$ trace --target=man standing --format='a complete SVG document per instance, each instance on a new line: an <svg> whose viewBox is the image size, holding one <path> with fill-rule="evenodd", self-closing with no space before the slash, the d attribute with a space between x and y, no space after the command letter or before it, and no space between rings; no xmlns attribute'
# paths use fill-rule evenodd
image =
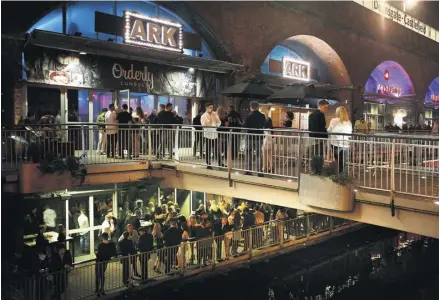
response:
<svg viewBox="0 0 439 300"><path fill-rule="evenodd" d="M203 155L203 137L201 123L201 117L204 113L204 111L200 110L197 116L193 119L192 124L195 128L195 135L193 151L193 156L196 157L197 149L199 149L200 155L200 159Z"/></svg>
<svg viewBox="0 0 439 300"><path fill-rule="evenodd" d="M228 123L228 127L232 127L231 132L240 132L240 129L235 129L242 127L243 123L243 121L239 113L235 110L234 106L231 105L227 107L227 114L226 118ZM236 134L232 134L232 160L234 160L237 155L239 149L240 141L240 135Z"/></svg>
<svg viewBox="0 0 439 300"><path fill-rule="evenodd" d="M113 103L109 105L109 109L106 113L105 116L105 120L106 144L106 152L107 158L115 158L116 152L116 145L118 137L117 135L118 133L117 115L115 111L115 107Z"/></svg>
<svg viewBox="0 0 439 300"><path fill-rule="evenodd" d="M251 113L247 117L244 123L244 128L250 128L250 130L247 130L248 135L246 141L246 158L247 172L244 173L247 175L251 175L251 171L253 171L253 155L256 151L256 165L255 169L259 177L263 177L263 173L260 173L262 170L262 158L261 151L263 142L264 134L262 130L265 127L266 121L265 115L259 111L259 103L253 100L250 104Z"/></svg>
<svg viewBox="0 0 439 300"><path fill-rule="evenodd" d="M117 252L115 244L110 241L108 233L104 232L101 236L103 241L102 243L98 245L96 256L95 273L96 278L95 282L96 286L96 291L97 296L105 295L104 291L105 279L105 272L107 268L108 262L111 258L117 256Z"/></svg>
<svg viewBox="0 0 439 300"><path fill-rule="evenodd" d="M314 111L313 113L309 115L308 121L309 125L309 137L316 138L316 140L312 149L310 149L310 159L315 155L324 156L325 141L328 137L326 125L325 114L327 112L329 103L327 100L323 99L318 102L318 110Z"/></svg>
<svg viewBox="0 0 439 300"><path fill-rule="evenodd" d="M221 166L221 156L220 152L218 148L218 138L217 127L221 126L221 121L217 113L213 111L213 103L206 103L206 111L201 117L201 125L209 128L203 128L204 132L204 136L206 145L206 163L208 169L212 169L211 164L211 155L213 151L214 156L218 161L218 165Z"/></svg>
<svg viewBox="0 0 439 300"><path fill-rule="evenodd" d="M161 136L159 150L157 155L159 159L160 158L165 156L165 150L167 147L170 158L172 160L173 152L174 136L172 128L174 127L170 125L177 123L176 122L173 112L172 113L173 108L171 103L168 103L163 111L159 112L158 116L158 120L159 124L163 125L161 131Z"/></svg>
<svg viewBox="0 0 439 300"><path fill-rule="evenodd" d="M43 215L44 222L47 228L47 231L55 231L56 223L56 219L57 217L56 212L47 205L46 205L44 210Z"/></svg>
<svg viewBox="0 0 439 300"><path fill-rule="evenodd" d="M148 279L148 263L150 256L150 251L152 251L154 247L154 243L152 234L146 229L142 227L139 230L140 235L138 240L138 244L137 246L140 253L141 276L143 282L144 281Z"/></svg>
<svg viewBox="0 0 439 300"><path fill-rule="evenodd" d="M85 214L85 210L81 208L80 213L80 214L78 218L78 224L80 229L84 229L84 230L80 232L80 246L82 253L89 253L89 226L89 222L88 218Z"/></svg>
<svg viewBox="0 0 439 300"><path fill-rule="evenodd" d="M119 247L120 253L122 256L121 261L123 268L123 282L125 286L128 286L130 277L130 257L131 259L131 263L135 257L131 256L136 254L136 251L132 242L129 238L130 234L126 230L122 235L123 239L119 240ZM137 273L136 276L138 275Z"/></svg>
<svg viewBox="0 0 439 300"><path fill-rule="evenodd" d="M172 265L176 265L178 246L181 242L182 238L182 231L177 227L177 223L175 219L170 220L170 227L164 234L163 238L165 247L170 247L165 253L166 257L165 260L165 274L169 274Z"/></svg>
<svg viewBox="0 0 439 300"><path fill-rule="evenodd" d="M99 154L103 154L106 150L106 139L105 120L105 116L108 109L104 107L97 117L96 121L98 126L99 136L99 138L96 153Z"/></svg>
<svg viewBox="0 0 439 300"><path fill-rule="evenodd" d="M131 156L132 150L132 136L133 132L131 132L130 128L130 124L133 123L132 115L128 112L128 106L125 102L122 106L123 111L117 114L117 120L119 124L119 134L118 147L119 155L123 159L125 158L124 154L124 150L127 149L127 156L128 160Z"/></svg>

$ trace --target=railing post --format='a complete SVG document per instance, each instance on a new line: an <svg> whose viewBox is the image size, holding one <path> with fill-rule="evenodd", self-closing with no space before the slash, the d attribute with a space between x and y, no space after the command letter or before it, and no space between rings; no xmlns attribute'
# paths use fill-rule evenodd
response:
<svg viewBox="0 0 439 300"><path fill-rule="evenodd" d="M307 212L306 217L306 221L305 219L306 224L306 228L307 232L306 233L307 239L308 241L310 237L311 227L309 215Z"/></svg>
<svg viewBox="0 0 439 300"><path fill-rule="evenodd" d="M64 269L64 299L69 299L68 294L68 270L66 269Z"/></svg>
<svg viewBox="0 0 439 300"><path fill-rule="evenodd" d="M152 137L151 126L148 126L148 131L147 129L148 137L148 160L149 166L152 160Z"/></svg>
<svg viewBox="0 0 439 300"><path fill-rule="evenodd" d="M278 225L279 226L281 230L279 230L280 238L280 243L279 248L281 249L283 248L284 240L285 223L285 220L284 222L283 220L279 222Z"/></svg>
<svg viewBox="0 0 439 300"><path fill-rule="evenodd" d="M303 149L301 135L302 137L302 134L299 130L299 134L298 143L299 143L298 152L297 168L298 172L298 183L297 181L298 191L300 188L300 178L302 163L302 157ZM300 128L298 129L300 130Z"/></svg>
<svg viewBox="0 0 439 300"><path fill-rule="evenodd" d="M249 236L248 239L248 248L249 246L248 251L249 258L251 261L253 254L253 243L252 234L253 228L250 227L248 231Z"/></svg>
<svg viewBox="0 0 439 300"><path fill-rule="evenodd" d="M230 130L227 137L227 165L228 175L229 187L232 187L233 185L231 178L232 168L232 148L233 138L232 133Z"/></svg>
<svg viewBox="0 0 439 300"><path fill-rule="evenodd" d="M212 243L211 251L212 251L211 255L212 259L212 270L214 270L216 266L216 258L217 260L216 254L216 250L214 246L215 244L215 237L213 232L212 235L212 240L211 245ZM216 244L216 247L218 247L218 244Z"/></svg>
<svg viewBox="0 0 439 300"><path fill-rule="evenodd" d="M174 149L173 149L175 153L174 155L170 154L170 156L172 156L174 161L179 161L179 127L177 126L176 125L174 135L175 133L174 140Z"/></svg>
<svg viewBox="0 0 439 300"><path fill-rule="evenodd" d="M333 217L331 216L329 216L329 233L332 234L333 228L333 224L334 226L333 221Z"/></svg>
<svg viewBox="0 0 439 300"><path fill-rule="evenodd" d="M186 265L186 247L187 247L189 243L187 241L183 241L182 244L180 254L180 259L181 263L180 270L180 276L183 278Z"/></svg>
<svg viewBox="0 0 439 300"><path fill-rule="evenodd" d="M390 180L391 200L390 207L391 205L391 214L393 218L395 215L395 190L395 143L394 139L392 139L391 152L391 172L390 176L391 176Z"/></svg>

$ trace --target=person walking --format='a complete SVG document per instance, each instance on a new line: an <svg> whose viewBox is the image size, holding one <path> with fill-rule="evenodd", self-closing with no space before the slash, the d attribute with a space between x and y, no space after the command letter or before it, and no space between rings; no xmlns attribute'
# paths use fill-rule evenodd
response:
<svg viewBox="0 0 439 300"><path fill-rule="evenodd" d="M101 236L102 240L102 243L98 245L96 256L95 271L96 280L95 281L95 285L96 287L95 292L98 296L105 295L104 289L105 283L105 272L107 268L109 260L113 257L117 257L117 252L115 244L109 240L109 234L104 232Z"/></svg>
<svg viewBox="0 0 439 300"><path fill-rule="evenodd" d="M105 117L105 122L106 144L106 152L107 158L115 158L116 154L116 146L118 139L118 126L117 115L116 113L114 104L110 104L109 106L109 110L106 112Z"/></svg>
<svg viewBox="0 0 439 300"><path fill-rule="evenodd" d="M201 117L201 125L207 128L203 128L204 134L204 138L206 146L206 163L208 169L212 169L211 162L211 155L213 154L214 158L217 158L218 162L218 165L221 165L221 158L219 154L218 147L218 136L217 127L221 126L221 121L217 113L213 109L213 103L206 103L206 111Z"/></svg>
<svg viewBox="0 0 439 300"><path fill-rule="evenodd" d="M338 172L341 173L344 171L344 167L348 157L349 143L350 136L345 134L352 134L352 125L345 107L341 106L336 109L336 118L331 119L330 123L328 127L328 132L333 133L330 138L331 147L335 158L338 162ZM340 133L345 135L336 135L336 133Z"/></svg>
<svg viewBox="0 0 439 300"><path fill-rule="evenodd" d="M318 102L318 110L314 111L313 113L309 115L308 121L309 127L309 137L316 139L311 149L310 158L315 155L323 157L325 150L326 140L328 137L326 125L325 113L327 112L329 104L327 100L323 99Z"/></svg>
<svg viewBox="0 0 439 300"><path fill-rule="evenodd" d="M99 154L105 154L106 150L106 138L107 140L106 133L105 116L108 110L108 108L103 108L102 110L97 117L96 122L98 126L98 136L99 134L96 153Z"/></svg>
<svg viewBox="0 0 439 300"><path fill-rule="evenodd" d="M247 171L244 173L247 175L251 175L251 172L255 170L258 174L259 177L263 177L262 170L262 152L263 136L264 138L263 132L261 129L265 128L266 123L266 119L264 114L259 111L259 103L253 100L250 104L250 108L251 112L247 117L244 123L244 128L250 128L247 131L248 135L246 141L246 159ZM257 162L254 168L253 166L253 161ZM253 158L254 153L256 154L256 159Z"/></svg>

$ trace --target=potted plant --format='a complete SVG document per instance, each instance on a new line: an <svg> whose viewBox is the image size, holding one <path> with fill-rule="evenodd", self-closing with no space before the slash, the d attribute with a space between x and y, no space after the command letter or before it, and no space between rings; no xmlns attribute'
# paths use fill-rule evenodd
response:
<svg viewBox="0 0 439 300"><path fill-rule="evenodd" d="M334 165L324 166L324 159L320 156L313 156L311 163L311 174L300 173L299 201L304 204L316 207L340 211L352 211L354 207L354 197L352 179L347 172L342 172L338 173Z"/></svg>
<svg viewBox="0 0 439 300"><path fill-rule="evenodd" d="M56 156L54 153L47 153L43 159L41 159L39 163L36 162L28 164L23 164L21 167L21 189L23 193L31 193L44 192L71 188L73 186L81 185L84 183L87 172L87 168L81 161L82 157L68 156L64 158Z"/></svg>

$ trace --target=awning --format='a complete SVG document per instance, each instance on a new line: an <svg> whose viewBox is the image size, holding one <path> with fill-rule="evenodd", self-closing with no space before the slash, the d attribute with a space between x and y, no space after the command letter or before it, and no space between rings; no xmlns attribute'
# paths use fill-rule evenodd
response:
<svg viewBox="0 0 439 300"><path fill-rule="evenodd" d="M39 30L34 30L31 34L30 40L27 43L38 46L76 52L85 52L89 54L140 61L155 63L173 66L198 69L205 71L220 73L229 73L240 69L244 66L223 61L214 60L186 55L179 53L132 45L123 44L114 42L75 36Z"/></svg>

